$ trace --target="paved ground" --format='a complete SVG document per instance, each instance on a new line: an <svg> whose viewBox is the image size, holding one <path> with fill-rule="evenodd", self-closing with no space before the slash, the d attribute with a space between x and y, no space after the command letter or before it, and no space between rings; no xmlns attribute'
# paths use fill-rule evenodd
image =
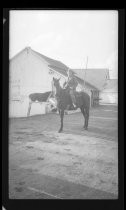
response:
<svg viewBox="0 0 126 210"><path fill-rule="evenodd" d="M85 132L82 128L83 124L83 117L81 113L77 113L65 116L64 121L64 129L63 133L58 133L60 122L59 115L53 113L51 114L26 118L10 119L9 140L9 198L28 199L105 199L116 199L118 196L118 140L117 125L118 121L117 116L117 106L101 106L90 110L89 130Z"/></svg>

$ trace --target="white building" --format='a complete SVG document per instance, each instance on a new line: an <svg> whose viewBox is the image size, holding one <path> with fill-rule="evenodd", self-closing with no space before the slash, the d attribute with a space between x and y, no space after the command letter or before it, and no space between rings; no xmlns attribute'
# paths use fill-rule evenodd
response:
<svg viewBox="0 0 126 210"><path fill-rule="evenodd" d="M61 85L66 81L67 75L66 71L68 70L68 66L67 66L61 62L47 57L33 50L29 47L27 47L20 52L10 60L9 79L9 116L12 117L26 117L28 108L29 100L28 96L32 93L43 93L47 91L51 91L52 89L52 81L53 77L57 78L61 77L60 81ZM39 104L41 103L34 103L32 106L31 111L31 115L39 114L43 114L46 112L45 109L46 108L45 103ZM87 82L86 83L86 88L90 95L92 89L96 88ZM82 90L83 88L83 80L78 78L79 81L78 90Z"/></svg>
<svg viewBox="0 0 126 210"><path fill-rule="evenodd" d="M79 78L85 78L85 82L86 81L91 84L97 88L96 90L94 89L92 93L91 99L92 101L92 105L96 102L97 103L98 101L94 101L95 98L99 98L100 100L99 99L99 104L118 104L118 80L116 79L110 79L109 72L109 70L107 69L97 68L99 69L94 68L96 69L91 68L93 69L73 69L73 70Z"/></svg>
<svg viewBox="0 0 126 210"><path fill-rule="evenodd" d="M94 68L90 68L85 69L73 69L74 73L75 71L76 76L82 79L82 77L84 81L85 79L85 83L87 82L96 88L94 88L91 87L87 89L91 91L91 105L94 106L99 104L99 97L100 93L103 89L103 88L106 83L106 82L109 78L109 71L108 69L96 68L92 69Z"/></svg>
<svg viewBox="0 0 126 210"><path fill-rule="evenodd" d="M105 85L103 90L100 92L100 97L99 95L100 99L101 97L100 104L111 104L115 105L113 104L117 105L118 103L118 80L116 79L111 79L107 81Z"/></svg>

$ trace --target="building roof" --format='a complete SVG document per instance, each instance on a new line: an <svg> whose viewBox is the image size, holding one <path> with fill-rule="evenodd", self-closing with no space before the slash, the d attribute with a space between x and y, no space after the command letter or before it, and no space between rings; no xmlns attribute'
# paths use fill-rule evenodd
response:
<svg viewBox="0 0 126 210"><path fill-rule="evenodd" d="M72 71L77 78L78 82L83 84L83 82L84 82L82 78L78 77L78 75L76 75L76 73L72 70L74 69L71 69L63 63L61 61L55 60L44 55L37 52L33 50L31 50L42 58L46 60L48 62L48 66L52 69L53 69L63 75L67 77L67 72L68 68ZM92 84L87 81L86 81L85 85L88 87L92 88L93 89L97 89L97 87L96 87Z"/></svg>
<svg viewBox="0 0 126 210"><path fill-rule="evenodd" d="M98 88L97 89L101 90L103 89L106 82L106 79L109 79L109 70L107 69L99 69L93 68L95 69L72 69L76 74L78 77L82 79L83 77L87 83L88 82L94 86Z"/></svg>
<svg viewBox="0 0 126 210"><path fill-rule="evenodd" d="M32 52L38 56L43 59L47 62L49 67L52 69L53 69L63 75L67 77L67 72L68 68L73 72L77 79L79 83L83 84L84 82L83 77L77 74L76 75L75 69L71 69L66 65L60 61L50 58L34 50L29 47L24 48L22 51L21 51L18 53L12 58L10 59L12 60L21 54L23 51L28 50ZM92 83L88 81L86 81L85 84L86 86L91 88L92 89L96 89L96 90L98 89L97 86L96 86Z"/></svg>
<svg viewBox="0 0 126 210"><path fill-rule="evenodd" d="M64 70L68 70L68 66L67 66L60 61L50 58L42 54L40 54L40 53L33 50L32 51L47 61L50 65L50 66L54 67L58 68L57 67Z"/></svg>
<svg viewBox="0 0 126 210"><path fill-rule="evenodd" d="M117 92L118 88L118 80L116 79L111 79L107 80L107 81L104 87L103 92Z"/></svg>

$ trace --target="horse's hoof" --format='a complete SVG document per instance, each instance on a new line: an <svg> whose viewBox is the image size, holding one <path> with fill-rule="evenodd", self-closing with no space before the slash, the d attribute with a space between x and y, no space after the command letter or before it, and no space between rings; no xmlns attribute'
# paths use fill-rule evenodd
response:
<svg viewBox="0 0 126 210"><path fill-rule="evenodd" d="M83 126L84 131L85 130L87 130L89 129L85 126Z"/></svg>
<svg viewBox="0 0 126 210"><path fill-rule="evenodd" d="M58 132L59 133L63 132L62 131L61 128Z"/></svg>

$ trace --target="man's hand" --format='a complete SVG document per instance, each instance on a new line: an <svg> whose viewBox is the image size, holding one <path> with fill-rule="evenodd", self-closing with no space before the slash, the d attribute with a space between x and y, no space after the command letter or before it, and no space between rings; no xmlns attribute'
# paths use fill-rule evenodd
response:
<svg viewBox="0 0 126 210"><path fill-rule="evenodd" d="M63 85L63 87L64 89L67 83L66 80Z"/></svg>

